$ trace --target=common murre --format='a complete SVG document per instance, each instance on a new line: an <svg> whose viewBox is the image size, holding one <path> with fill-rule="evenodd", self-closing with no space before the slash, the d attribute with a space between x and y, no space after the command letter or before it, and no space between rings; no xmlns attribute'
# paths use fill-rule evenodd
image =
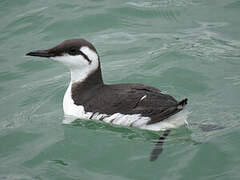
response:
<svg viewBox="0 0 240 180"><path fill-rule="evenodd" d="M60 62L68 66L71 72L71 81L64 96L63 103L63 108L65 115L69 115L78 118L89 119L93 119L115 124L153 130L161 130L161 126L156 126L160 128L154 128L155 125L163 124L162 129L174 128L179 126L186 122L175 122L174 118L169 117L183 110L184 107L187 103L187 99L178 102L171 96L163 93L159 90L153 87L140 84L116 84L110 85L104 84L101 71L99 56L94 46L89 42L83 39L69 39L71 40L66 40L60 44L50 49L34 51L27 53L28 56L35 56L49 58Z"/></svg>
<svg viewBox="0 0 240 180"><path fill-rule="evenodd" d="M63 103L63 108L65 115L68 115L83 119L93 119L120 125L137 127L139 128L158 131L159 130L165 130L164 134L159 139L159 140L151 154L151 160L155 160L160 152L162 151L162 145L164 140L168 135L170 131L169 128L176 128L186 123L186 114L183 114L180 118L177 116L184 108L187 103L187 99L184 99L179 102L169 95L163 93L159 90L153 87L140 84L116 84L110 85L104 84L101 71L99 56L94 46L89 42L83 39L69 39L54 47L46 50L31 51L25 55L49 58L61 62L67 66L68 66L71 72L71 81L64 96Z"/></svg>

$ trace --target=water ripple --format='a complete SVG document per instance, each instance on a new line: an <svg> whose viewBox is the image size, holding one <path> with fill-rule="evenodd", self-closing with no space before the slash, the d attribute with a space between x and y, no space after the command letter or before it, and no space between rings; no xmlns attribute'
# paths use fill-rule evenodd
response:
<svg viewBox="0 0 240 180"><path fill-rule="evenodd" d="M200 27L187 29L180 33L172 34L161 34L158 36L168 43L164 43L162 47L156 50L149 52L153 54L164 53L164 50L173 49L182 52L191 56L195 56L210 61L214 61L218 60L223 57L228 58L240 58L240 41L234 40L230 40L225 38L218 33L211 30L212 27L216 28L228 25L225 23L208 23L200 22Z"/></svg>
<svg viewBox="0 0 240 180"><path fill-rule="evenodd" d="M16 17L19 18L20 18L33 15L41 12L48 8L49 7L44 6L46 7L35 8L37 9L32 9L23 13L17 14Z"/></svg>
<svg viewBox="0 0 240 180"><path fill-rule="evenodd" d="M159 1L146 1L142 2L138 1L127 2L126 4L136 7L145 8L158 8L165 7L163 8L170 7L184 7L190 5L194 5L195 3L194 1L190 0L163 0Z"/></svg>
<svg viewBox="0 0 240 180"><path fill-rule="evenodd" d="M240 1L234 1L236 2L232 2L225 6L226 8L235 9L239 9L240 7Z"/></svg>
<svg viewBox="0 0 240 180"><path fill-rule="evenodd" d="M236 86L240 85L240 75L235 75L237 76L225 77L224 79L233 81L233 85Z"/></svg>

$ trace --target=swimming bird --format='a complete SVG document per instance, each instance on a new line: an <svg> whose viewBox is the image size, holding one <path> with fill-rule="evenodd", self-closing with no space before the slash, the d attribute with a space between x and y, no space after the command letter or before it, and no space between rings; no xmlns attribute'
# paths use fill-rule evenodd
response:
<svg viewBox="0 0 240 180"><path fill-rule="evenodd" d="M177 122L176 118L170 118L175 114L183 110L187 102L186 98L178 102L178 101L171 96L164 93L157 88L141 84L134 83L118 84L105 84L103 81L99 56L95 47L89 42L83 39L71 39L65 41L54 47L46 50L42 50L32 51L26 54L28 56L35 56L47 58L60 62L67 66L70 70L71 74L71 80L63 98L63 106L64 114L78 118L85 119L92 119L120 125L136 127L144 129L157 130L165 129L179 126L186 122Z"/></svg>
<svg viewBox="0 0 240 180"><path fill-rule="evenodd" d="M153 161L157 159L163 148L162 147L164 141L170 133L170 128L175 128L187 123L185 118L183 117L178 118L177 116L184 108L187 103L187 97L179 102L171 96L164 93L157 88L141 84L134 83L122 84L105 84L103 81L99 56L93 44L83 39L71 39L65 41L54 47L46 50L38 50L27 53L28 56L35 56L47 58L61 62L69 68L71 73L71 80L63 98L63 106L64 114L75 117L74 119L80 118L83 119L92 119L120 125L128 126L157 131L160 130L164 130L163 134L159 139L151 153L150 160Z"/></svg>

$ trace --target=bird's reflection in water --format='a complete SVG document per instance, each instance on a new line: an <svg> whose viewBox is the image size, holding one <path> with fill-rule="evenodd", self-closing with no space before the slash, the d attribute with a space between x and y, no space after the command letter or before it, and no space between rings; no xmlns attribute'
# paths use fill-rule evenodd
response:
<svg viewBox="0 0 240 180"><path fill-rule="evenodd" d="M130 127L125 127L106 123L98 121L86 120L78 119L71 123L66 126L85 128L97 131L107 131L119 134L122 136L120 137L126 138L132 140L137 140L142 141L151 142L153 148L150 152L150 161L155 161L158 157L163 151L163 145L169 135L167 142L179 141L186 141L191 143L192 144L198 144L198 143L191 139L191 134L192 132L187 128L183 126L178 129L167 130L163 131L154 131L144 130L136 128Z"/></svg>

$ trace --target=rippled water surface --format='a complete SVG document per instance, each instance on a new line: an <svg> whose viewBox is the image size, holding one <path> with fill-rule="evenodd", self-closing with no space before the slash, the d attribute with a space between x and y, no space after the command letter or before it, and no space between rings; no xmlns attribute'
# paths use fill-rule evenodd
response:
<svg viewBox="0 0 240 180"><path fill-rule="evenodd" d="M47 0L34 1L30 0L0 0L0 139L0 179L7 180L26 180L30 179L43 180L77 179L91 180L95 179L132 180L140 179L163 180L236 180L240 178L240 131L240 19L240 0L154 0L150 1L138 0L121 0L117 1L103 0L83 0L79 1ZM111 83L137 82L154 86L179 99L186 97L190 100L187 109L191 113L188 119L190 127L182 127L172 131L165 143L163 152L155 162L149 162L149 155L156 141L163 132L153 132L130 128L119 127L93 121L80 120L70 125L63 125L62 99L69 82L69 71L62 65L46 59L24 57L25 53L35 49L42 49L51 47L62 41L74 37L82 37L92 42L100 54L103 74L105 82ZM206 132L201 129L205 125L217 125L225 128Z"/></svg>

